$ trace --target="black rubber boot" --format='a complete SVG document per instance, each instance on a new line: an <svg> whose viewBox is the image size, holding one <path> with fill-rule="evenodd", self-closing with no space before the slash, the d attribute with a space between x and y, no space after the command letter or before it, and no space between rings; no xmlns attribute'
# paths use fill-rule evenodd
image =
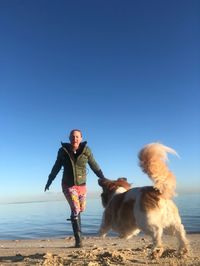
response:
<svg viewBox="0 0 200 266"><path fill-rule="evenodd" d="M78 217L71 217L72 226L74 234L75 240L75 247L77 248L81 248L82 246L81 232L80 219L80 217L79 219L80 213L79 215Z"/></svg>
<svg viewBox="0 0 200 266"><path fill-rule="evenodd" d="M78 220L81 233L82 232L81 229L81 216L79 212L78 216Z"/></svg>

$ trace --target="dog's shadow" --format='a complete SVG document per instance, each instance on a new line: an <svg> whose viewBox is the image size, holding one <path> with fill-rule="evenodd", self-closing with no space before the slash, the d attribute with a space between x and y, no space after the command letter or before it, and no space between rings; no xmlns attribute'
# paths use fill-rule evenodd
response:
<svg viewBox="0 0 200 266"><path fill-rule="evenodd" d="M177 250L168 248L166 248L163 252L161 256L161 258L171 258L178 257L181 256L177 254ZM150 245L146 246L147 251L148 250L152 249L152 245L153 246L151 243ZM152 258L152 254L150 254L149 257Z"/></svg>
<svg viewBox="0 0 200 266"><path fill-rule="evenodd" d="M28 258L29 259L36 259L40 260L44 259L45 253L40 254L38 253L35 254L26 256L19 254L14 255L16 256L1 256L0 258L0 262L13 262L13 263L17 262L21 262Z"/></svg>
<svg viewBox="0 0 200 266"><path fill-rule="evenodd" d="M165 250L164 250L162 255L161 258L171 258L178 257L177 251L175 249L171 249L169 248Z"/></svg>

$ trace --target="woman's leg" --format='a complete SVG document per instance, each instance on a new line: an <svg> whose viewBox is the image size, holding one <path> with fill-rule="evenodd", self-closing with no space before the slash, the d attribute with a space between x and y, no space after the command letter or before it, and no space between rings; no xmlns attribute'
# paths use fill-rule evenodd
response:
<svg viewBox="0 0 200 266"><path fill-rule="evenodd" d="M84 211L85 207L86 197L86 188L82 188L82 186L74 186L69 188L62 185L63 191L64 194L70 206L71 210L71 218L72 226L75 238L75 247L80 247L82 246L81 235L81 225L80 212Z"/></svg>
<svg viewBox="0 0 200 266"><path fill-rule="evenodd" d="M87 192L85 184L84 186L78 186L77 190L78 190L79 199L80 211L81 212L83 212L85 210L86 206L86 194Z"/></svg>
<svg viewBox="0 0 200 266"><path fill-rule="evenodd" d="M70 187L69 188L63 185L62 187L64 195L70 206L71 212L71 217L77 217L80 211L81 211L80 207L79 196L79 192L76 188L76 186Z"/></svg>

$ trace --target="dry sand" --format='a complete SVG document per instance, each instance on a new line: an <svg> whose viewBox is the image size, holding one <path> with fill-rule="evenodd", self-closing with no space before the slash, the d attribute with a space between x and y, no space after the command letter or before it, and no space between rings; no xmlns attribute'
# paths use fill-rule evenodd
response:
<svg viewBox="0 0 200 266"><path fill-rule="evenodd" d="M177 255L176 250L177 247L175 238L166 236L163 238L165 249L165 251L159 260L152 260L149 255L150 255L151 239L146 236L140 236L134 237L128 240L122 239L115 237L108 237L104 239L97 237L84 237L83 241L84 247L78 249L73 247L74 243L74 239L70 237L63 239L28 240L0 240L0 265L8 265L12 266L17 265L49 265L56 266L69 265L74 266L78 265L97 266L102 265L106 266L111 265L136 265L140 266L145 265L168 265L173 266L178 265L180 266L189 265L193 266L200 265L200 234L191 234L187 236L190 242L190 252L189 256L182 258Z"/></svg>

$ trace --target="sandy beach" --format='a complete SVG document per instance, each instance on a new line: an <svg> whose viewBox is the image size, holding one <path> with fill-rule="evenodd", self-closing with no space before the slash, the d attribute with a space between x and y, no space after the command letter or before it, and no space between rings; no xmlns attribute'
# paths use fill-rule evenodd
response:
<svg viewBox="0 0 200 266"><path fill-rule="evenodd" d="M151 240L148 236L140 236L134 237L128 240L117 238L119 237L108 237L104 239L97 237L84 237L83 241L84 247L77 249L73 247L74 241L73 237L68 237L64 239L16 240L0 240L0 265L48 265L56 266L69 265L73 266L84 265L92 266L105 265L103 266L112 265L171 265L181 265L179 266L188 265L195 266L200 264L200 234L189 234L187 236L190 243L190 254L186 257L180 258L176 252L176 240L174 237L166 236L163 237L165 250L162 256L159 260L152 260L149 255L150 255Z"/></svg>

